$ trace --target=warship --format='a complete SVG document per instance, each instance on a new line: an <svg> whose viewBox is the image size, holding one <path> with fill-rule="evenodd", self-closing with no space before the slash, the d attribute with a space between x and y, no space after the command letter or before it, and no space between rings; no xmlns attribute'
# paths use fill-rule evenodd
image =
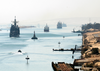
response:
<svg viewBox="0 0 100 71"><path fill-rule="evenodd" d="M14 21L12 21L14 24L15 25L11 24L10 33L10 37L19 37L20 33L20 29L19 29L18 25L15 24L19 22L17 21L16 20L16 15Z"/></svg>

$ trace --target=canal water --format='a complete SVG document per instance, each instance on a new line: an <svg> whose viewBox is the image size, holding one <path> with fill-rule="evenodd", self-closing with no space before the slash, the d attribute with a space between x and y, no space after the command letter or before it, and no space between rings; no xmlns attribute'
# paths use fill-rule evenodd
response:
<svg viewBox="0 0 100 71"><path fill-rule="evenodd" d="M9 35L9 29L4 29L1 31L0 32L0 71L53 71L51 64L52 61L57 63L58 62L73 63L74 60L75 59L79 59L81 54L79 53L81 52L75 52L74 57L74 59L73 58L72 60L72 55L73 55L71 51L54 51L51 49L58 49L62 48L67 49L74 48L75 46L76 45L81 46L82 42L82 36L78 36L79 33L72 33L73 28L71 26L69 27L64 27L61 29L54 28L50 28L50 32L45 32L43 31L43 27L39 28L24 28L20 29L20 37L18 38L10 38ZM38 38L38 40L32 40L31 37L33 36L33 32L35 31L36 35ZM27 60L25 59L27 56L28 55L30 59L29 59L27 64ZM18 50L21 50L22 52L23 53L18 53ZM65 38L62 37L65 36ZM60 44L57 43L60 42Z"/></svg>

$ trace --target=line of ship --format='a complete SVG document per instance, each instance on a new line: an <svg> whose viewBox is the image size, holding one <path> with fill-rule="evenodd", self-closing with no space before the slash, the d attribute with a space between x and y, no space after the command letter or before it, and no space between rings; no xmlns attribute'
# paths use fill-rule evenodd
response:
<svg viewBox="0 0 100 71"><path fill-rule="evenodd" d="M57 25L57 29L62 29L62 27L67 27L67 26L64 22L62 25L62 22L58 22ZM49 32L49 28L47 24L46 25L44 28L44 32Z"/></svg>
<svg viewBox="0 0 100 71"><path fill-rule="evenodd" d="M13 37L19 37L20 33L20 28L23 28L28 26L20 27L16 24L20 21L16 21L16 15L14 21L11 21L15 24L11 24L10 33L10 35L8 36ZM62 29L62 27L67 27L65 23L62 24L62 22L58 22L57 25L57 29ZM49 27L46 23L46 26L44 28L44 32L49 32ZM37 37L35 35L35 30L34 32L34 37L33 35L32 39L37 39ZM32 27L34 26L30 26L28 27Z"/></svg>

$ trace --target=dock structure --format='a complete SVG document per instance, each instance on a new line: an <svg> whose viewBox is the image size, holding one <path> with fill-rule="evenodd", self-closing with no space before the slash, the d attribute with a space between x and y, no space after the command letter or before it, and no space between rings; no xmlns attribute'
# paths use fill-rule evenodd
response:
<svg viewBox="0 0 100 71"><path fill-rule="evenodd" d="M73 49L64 49L60 48L62 49L53 49L53 51L81 51L81 49L75 49L77 50Z"/></svg>
<svg viewBox="0 0 100 71"><path fill-rule="evenodd" d="M52 62L52 66L54 70L55 71L74 71L74 70L69 64L65 64L65 62L59 62L54 64L54 62Z"/></svg>
<svg viewBox="0 0 100 71"><path fill-rule="evenodd" d="M62 49L64 48L58 49L53 49L53 51L81 51L81 46L79 46L75 45L75 48L67 49ZM59 42L58 42L59 44L61 43Z"/></svg>
<svg viewBox="0 0 100 71"><path fill-rule="evenodd" d="M81 48L77 48L77 45L75 45L75 48L67 49L62 49L64 48L58 49L53 49L53 51L72 51L73 55L75 51L82 51L82 49Z"/></svg>

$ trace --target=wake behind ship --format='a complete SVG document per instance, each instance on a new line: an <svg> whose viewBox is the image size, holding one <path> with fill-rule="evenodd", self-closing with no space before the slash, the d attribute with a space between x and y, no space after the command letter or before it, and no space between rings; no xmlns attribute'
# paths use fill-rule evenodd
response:
<svg viewBox="0 0 100 71"><path fill-rule="evenodd" d="M14 21L12 21L14 24L15 25L11 24L10 33L10 37L19 37L20 33L20 29L19 29L18 25L15 24L19 22L17 21L16 20L16 15Z"/></svg>

